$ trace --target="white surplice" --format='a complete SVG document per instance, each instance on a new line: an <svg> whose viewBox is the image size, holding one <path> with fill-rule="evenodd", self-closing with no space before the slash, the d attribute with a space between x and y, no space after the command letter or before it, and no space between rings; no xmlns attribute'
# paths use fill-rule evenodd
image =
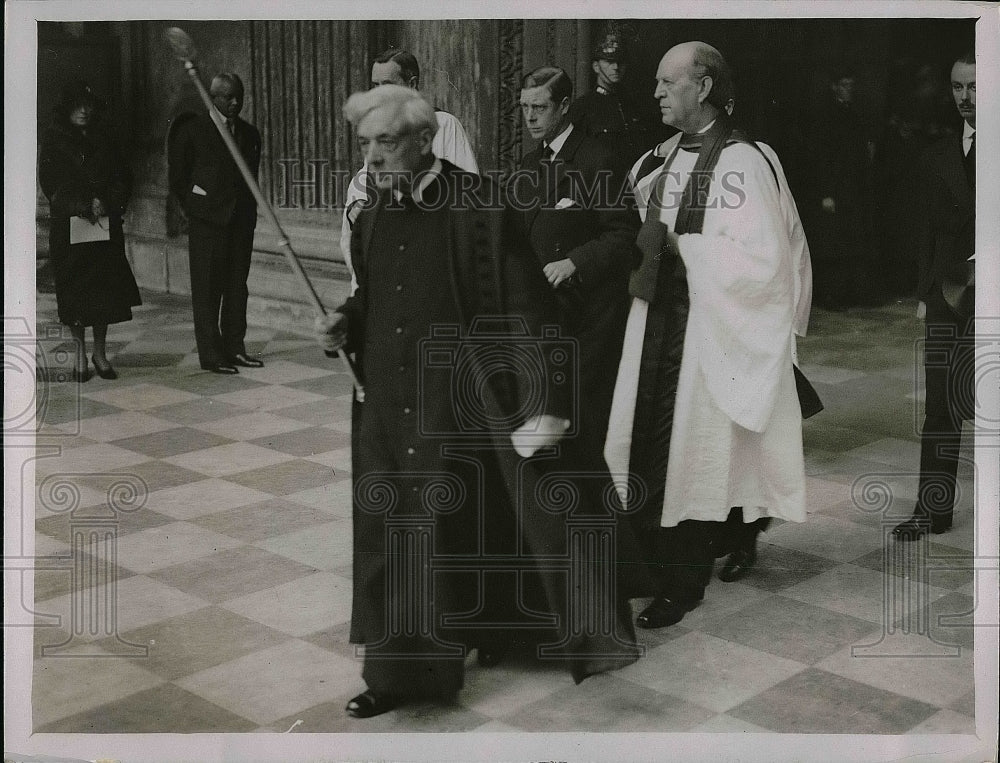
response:
<svg viewBox="0 0 1000 763"><path fill-rule="evenodd" d="M778 175L778 184L765 158L752 146L737 142L723 149L713 175L702 233L680 235L678 247L687 271L690 306L675 406L661 525L671 527L686 519L724 521L732 506L742 506L746 522L765 516L794 521L805 521L805 480L800 411L792 370L795 334L805 335L811 300L811 269L808 250L795 205L776 156L768 146L759 143ZM625 500L624 482L628 469L640 363L648 303L635 297L630 310L604 455ZM663 196L661 221L673 228L684 187L698 155L681 149L671 163ZM659 169L634 183L636 198L642 218ZM665 144L662 154L669 156L679 136ZM644 156L634 165L632 180L644 160Z"/></svg>

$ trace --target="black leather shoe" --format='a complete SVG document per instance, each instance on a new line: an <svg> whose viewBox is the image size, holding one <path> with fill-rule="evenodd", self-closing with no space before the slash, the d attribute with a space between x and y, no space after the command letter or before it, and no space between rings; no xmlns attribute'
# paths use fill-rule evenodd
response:
<svg viewBox="0 0 1000 763"><path fill-rule="evenodd" d="M481 646L477 648L477 662L479 666L486 668L491 668L500 664L507 654L509 648L498 646L489 646L485 647Z"/></svg>
<svg viewBox="0 0 1000 763"><path fill-rule="evenodd" d="M108 361L104 361L106 365L102 367L92 355L91 361L92 360L96 373L100 378L108 380L113 380L118 378L118 374Z"/></svg>
<svg viewBox="0 0 1000 763"><path fill-rule="evenodd" d="M220 363L213 366L202 366L203 369L217 374L230 375L234 375L239 373L236 367L227 363Z"/></svg>
<svg viewBox="0 0 1000 763"><path fill-rule="evenodd" d="M915 541L929 533L938 534L942 534L950 529L952 525L950 520L935 523L927 519L921 518L914 516L896 526L892 531L897 540L904 542Z"/></svg>
<svg viewBox="0 0 1000 763"><path fill-rule="evenodd" d="M745 577L754 569L756 561L756 550L738 550L731 553L726 560L723 567L718 576L723 582L734 582Z"/></svg>
<svg viewBox="0 0 1000 763"><path fill-rule="evenodd" d="M239 366L251 368L258 368L263 367L264 364L262 360L250 356L244 353L240 353L230 357L229 362L234 366Z"/></svg>
<svg viewBox="0 0 1000 763"><path fill-rule="evenodd" d="M666 627L680 622L686 613L698 605L698 601L687 603L676 602L670 599L658 597L640 613L636 620L636 625L645 629L652 629Z"/></svg>
<svg viewBox="0 0 1000 763"><path fill-rule="evenodd" d="M400 704L399 699L391 695L380 693L369 689L350 700L345 708L348 715L357 718L367 718L376 716L392 710Z"/></svg>

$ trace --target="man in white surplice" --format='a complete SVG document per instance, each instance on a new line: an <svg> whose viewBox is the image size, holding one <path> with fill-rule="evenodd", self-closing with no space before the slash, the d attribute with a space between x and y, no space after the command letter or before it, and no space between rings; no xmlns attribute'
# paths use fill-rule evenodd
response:
<svg viewBox="0 0 1000 763"><path fill-rule="evenodd" d="M742 507L742 521L748 524L765 517L805 521L805 484L800 411L793 374L794 334L804 335L811 301L811 274L808 251L798 215L777 157L766 145L748 143L730 124L725 108L732 96L732 77L720 52L703 43L693 42L672 47L658 65L656 95L665 122L683 131L652 151L635 164L631 178L646 232L650 211L657 213L663 236L659 252L633 273L632 300L604 455L610 468L629 511L659 517L656 546L654 599L636 623L649 629L676 623L701 600L710 576L720 536L733 507ZM683 195L696 164L711 177L701 218L693 225ZM677 337L672 378L669 347L661 351L665 360L647 357L661 335L669 346L671 331ZM647 482L643 490L625 490L628 476ZM711 160L700 146L712 139L720 149ZM641 271L655 259L653 275L642 288ZM652 367L653 386L639 380ZM654 187L660 203L649 203ZM660 457L660 468L645 468Z"/></svg>

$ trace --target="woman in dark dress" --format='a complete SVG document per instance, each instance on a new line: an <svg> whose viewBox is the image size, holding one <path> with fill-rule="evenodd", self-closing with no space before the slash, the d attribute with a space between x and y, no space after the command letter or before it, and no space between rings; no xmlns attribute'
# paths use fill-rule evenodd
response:
<svg viewBox="0 0 1000 763"><path fill-rule="evenodd" d="M110 133L100 122L100 102L85 83L75 81L66 87L55 110L53 122L42 138L39 162L39 182L50 203L50 255L55 283L59 321L70 328L77 345L74 379L82 383L90 378L85 341L85 327L90 326L93 332L93 362L100 378L113 379L118 376L106 357L107 324L132 320L131 306L142 304L137 285L125 255L122 218L131 191L131 178L127 164ZM92 235L80 235L80 229ZM71 235L71 226L78 231Z"/></svg>

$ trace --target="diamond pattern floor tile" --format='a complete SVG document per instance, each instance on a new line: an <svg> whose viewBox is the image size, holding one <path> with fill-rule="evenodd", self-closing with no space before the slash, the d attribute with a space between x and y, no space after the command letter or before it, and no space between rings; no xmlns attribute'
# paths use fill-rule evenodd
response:
<svg viewBox="0 0 1000 763"><path fill-rule="evenodd" d="M179 686L242 717L260 724L268 723L342 695L346 689L357 684L357 665L307 643L293 639L190 675L175 682Z"/></svg>
<svg viewBox="0 0 1000 763"><path fill-rule="evenodd" d="M805 664L788 659L762 653L757 650L704 633L695 631L650 651L643 660L618 671L617 675L657 691L669 694L718 713L724 712L786 678L805 669Z"/></svg>
<svg viewBox="0 0 1000 763"><path fill-rule="evenodd" d="M126 658L80 656L71 652L63 656L38 658L34 663L34 690L32 696L32 721L36 729L73 714L92 709L108 702L118 700L136 692L151 688L162 683L162 679Z"/></svg>
<svg viewBox="0 0 1000 763"><path fill-rule="evenodd" d="M291 637L218 607L206 607L195 611L164 619L143 627L122 632L121 637L130 642L148 646L148 656L133 661L145 669L167 680L173 680L287 641ZM198 643L198 649L192 653L190 643ZM95 644L99 647L108 642L101 640Z"/></svg>
<svg viewBox="0 0 1000 763"><path fill-rule="evenodd" d="M315 568L260 549L236 548L217 552L150 573L150 577L206 601L217 602L234 599L300 579L316 572Z"/></svg>
<svg viewBox="0 0 1000 763"><path fill-rule="evenodd" d="M318 572L287 583L228 600L222 604L225 608L293 636L304 636L348 620L351 600L351 582L332 573Z"/></svg>
<svg viewBox="0 0 1000 763"><path fill-rule="evenodd" d="M80 384L45 380L67 376L72 345L55 319L52 295L39 294L38 447L52 445L55 456L36 460L37 521L25 514L23 533L36 529L36 553L53 557L35 576L36 622L33 650L67 643L74 658L36 657L33 696L35 729L53 733L286 732L325 733L636 731L720 734L794 733L969 734L974 727L973 644L976 602L984 599L967 564L977 531L995 533L995 524L973 513L972 469L959 470L961 492L954 530L929 542L930 588L913 585L913 568L890 540L887 577L882 533L913 509L921 412L914 399L913 341L919 333L909 303L873 311L817 312L799 348L803 368L819 389L827 409L804 425L809 517L805 524L777 523L760 539L758 567L740 583L711 582L704 602L673 627L637 633L648 653L631 667L574 684L564 665L517 651L494 669L479 668L473 649L466 660L465 686L452 703L421 702L364 722L345 716L344 703L363 688L359 655L349 642L351 590L351 384L338 362L324 357L310 337L252 326L250 347L266 364L229 378L201 371L194 348L189 297L146 294L134 321L114 327L108 347L121 379ZM82 510L102 509L111 495L118 510L109 514L117 552L116 564L77 552L81 563L95 559L108 578L91 577L76 602L100 608L102 592L116 591L115 630L71 637L71 522L79 530ZM916 597L910 609L885 605L892 591ZM85 657L94 653L135 654L132 645L149 648L146 657ZM54 488L65 483L78 493L59 497ZM649 601L634 600L635 614Z"/></svg>
<svg viewBox="0 0 1000 763"><path fill-rule="evenodd" d="M834 675L816 668L809 668L766 690L729 711L729 715L772 731L784 733L817 733L900 734L927 720L935 713L936 707Z"/></svg>
<svg viewBox="0 0 1000 763"><path fill-rule="evenodd" d="M178 687L168 683L153 688L131 694L119 700L101 705L91 710L66 717L36 729L40 733L84 733L88 734L115 733L148 734L171 732L180 725L190 733L250 732L256 727L254 723Z"/></svg>

